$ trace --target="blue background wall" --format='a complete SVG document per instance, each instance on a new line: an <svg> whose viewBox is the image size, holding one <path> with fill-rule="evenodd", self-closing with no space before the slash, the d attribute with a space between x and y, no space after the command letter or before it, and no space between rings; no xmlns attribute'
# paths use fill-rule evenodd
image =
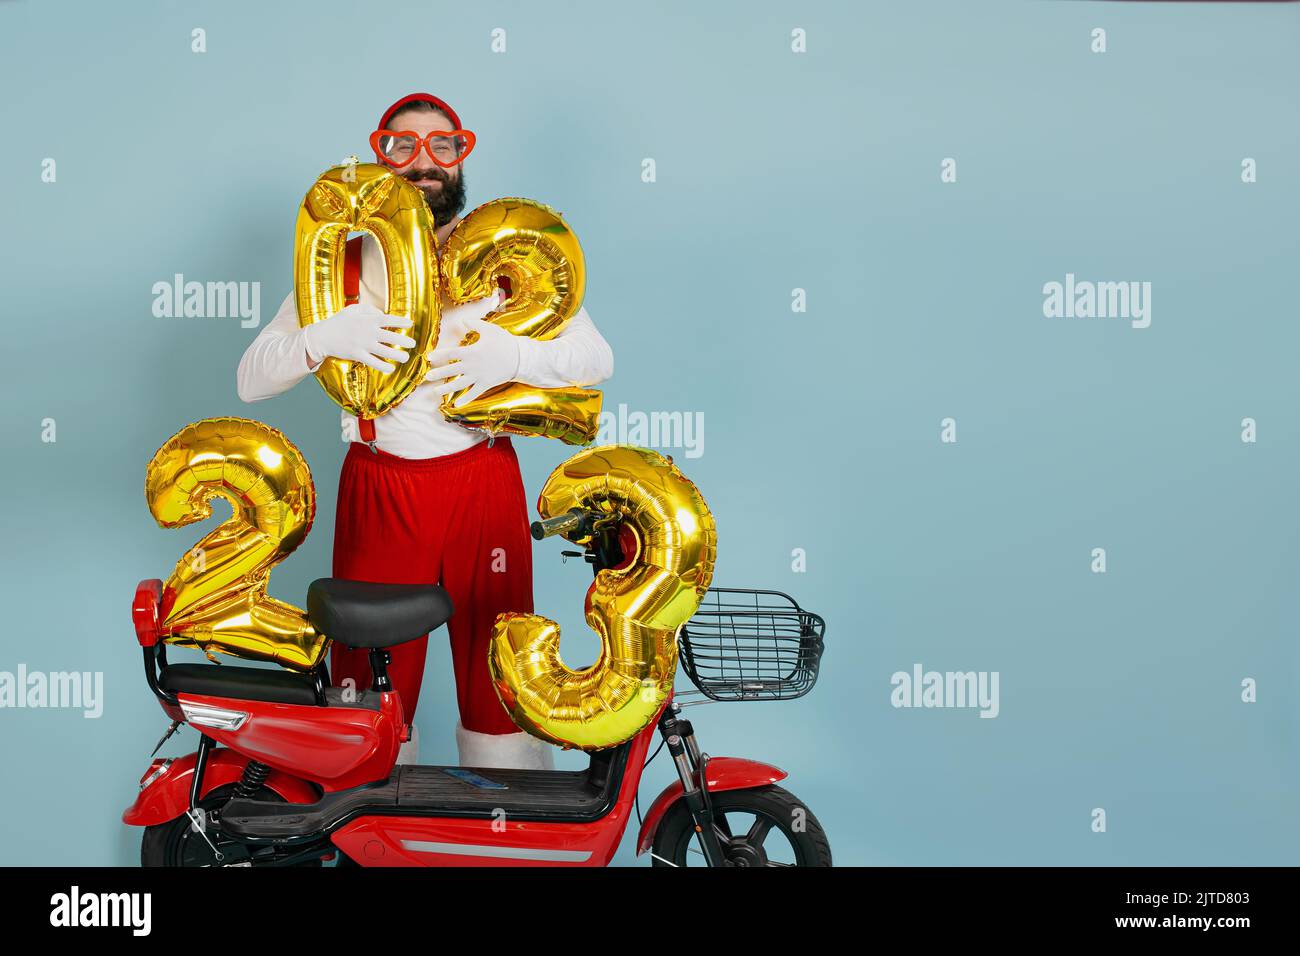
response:
<svg viewBox="0 0 1300 956"><path fill-rule="evenodd" d="M414 88L445 96L480 138L466 169L471 204L514 194L558 207L581 237L589 266L588 310L616 350L606 407L704 413L704 456L672 451L718 516L718 584L786 589L828 619L826 667L816 691L798 702L706 707L694 712L706 750L766 758L786 768L844 864L1283 864L1298 860L1297 475L1300 438L1295 382L1300 8L1294 5L1022 3L433 4L0 2L0 172L8 225L3 240L3 625L0 669L103 671L104 715L93 721L72 710L0 710L0 862L134 864L140 835L118 822L165 721L144 685L126 607L137 579L163 575L202 531L156 529L142 499L143 468L156 447L183 424L207 416L250 414L286 431L312 463L322 508L310 539L271 578L275 596L300 604L308 581L328 572L340 444L336 409L312 383L252 408L235 397L234 367L254 332L233 319L155 319L151 286L172 278L261 282L263 323L289 289L293 215L314 176L364 143L383 106ZM1152 281L1152 324L1044 318L1041 286L1070 272L1087 279ZM999 671L1001 714L892 708L890 675L918 663L933 669ZM566 627L566 656L576 663L594 652L579 613L585 573L538 545L537 606ZM452 761L455 712L444 639L432 645L420 722L424 761ZM529 496L571 449L537 440L519 442ZM661 757L642 788L648 799L672 772ZM1241 183L1242 158L1258 160L1259 182ZM940 443L940 420L956 419L958 442ZM958 182L939 182L944 157L958 160ZM1108 52L1090 52L1092 28L1107 29ZM490 30L506 29L507 53L491 53ZM807 53L791 53L791 29L807 30ZM1257 419L1258 442L1241 442L1242 418ZM207 30L207 53L191 53L192 28ZM1244 678L1258 680L1258 703L1240 701ZM1095 547L1107 549L1108 573L1090 572ZM658 182L641 182L642 158L657 160ZM807 289L807 313L791 312L793 288ZM1091 831L1094 807L1107 809L1107 833ZM57 182L41 182L42 159L57 160ZM792 572L792 549L806 549L807 572ZM42 420L53 418L58 441L42 442ZM189 730L165 752L193 749Z"/></svg>

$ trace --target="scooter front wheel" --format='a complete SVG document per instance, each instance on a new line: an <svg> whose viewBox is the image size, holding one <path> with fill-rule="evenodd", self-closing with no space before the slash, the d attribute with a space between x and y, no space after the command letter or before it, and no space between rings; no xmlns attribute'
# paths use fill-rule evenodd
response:
<svg viewBox="0 0 1300 956"><path fill-rule="evenodd" d="M146 827L142 838L140 863L144 867L194 867L278 865L275 855L253 850L243 844L210 831L205 835L194 831L189 816L183 815L166 823ZM201 800L199 806L206 811L218 810L226 804L234 792L234 785L216 788ZM280 796L264 786L254 797L259 800L282 801ZM321 866L321 859L309 859L291 865L313 867ZM219 851L223 859L216 859Z"/></svg>
<svg viewBox="0 0 1300 956"><path fill-rule="evenodd" d="M829 842L824 831L814 815L795 795L778 786L770 785L757 788L710 793L715 830L728 864L736 866L782 866L827 867L832 865ZM684 801L679 800L666 813L656 833L652 848L652 866L705 866L707 862L698 844L693 819Z"/></svg>

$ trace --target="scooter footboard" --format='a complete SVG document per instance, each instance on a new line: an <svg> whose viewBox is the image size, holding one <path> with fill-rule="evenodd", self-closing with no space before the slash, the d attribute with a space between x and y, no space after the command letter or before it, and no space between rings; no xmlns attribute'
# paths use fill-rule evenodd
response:
<svg viewBox="0 0 1300 956"><path fill-rule="evenodd" d="M133 804L124 811L122 818L125 824L133 826L150 826L166 823L188 811L197 754L191 753L174 759L155 759L141 780L141 790ZM225 748L216 748L210 753L203 777L202 797L220 787L238 782L249 759ZM320 794L309 782L279 771L272 771L263 783L288 803L314 803Z"/></svg>
<svg viewBox="0 0 1300 956"><path fill-rule="evenodd" d="M711 757L706 764L707 791L712 792L755 788L772 784L784 779L788 776L786 772L774 766L757 761L732 757ZM653 844L656 833L664 817L673 804L683 798L683 784L678 780L669 785L654 801L647 812L638 837L637 848L638 855L647 852Z"/></svg>

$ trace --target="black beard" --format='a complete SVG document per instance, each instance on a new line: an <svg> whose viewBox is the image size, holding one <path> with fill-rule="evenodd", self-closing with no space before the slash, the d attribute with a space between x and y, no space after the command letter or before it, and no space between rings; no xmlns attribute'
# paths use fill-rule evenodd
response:
<svg viewBox="0 0 1300 956"><path fill-rule="evenodd" d="M435 227L440 227L452 221L464 209L466 202L466 192L463 167L454 180L442 169L419 171L421 172L402 175L419 188L422 181L439 181L443 186L437 190L421 189L434 220Z"/></svg>

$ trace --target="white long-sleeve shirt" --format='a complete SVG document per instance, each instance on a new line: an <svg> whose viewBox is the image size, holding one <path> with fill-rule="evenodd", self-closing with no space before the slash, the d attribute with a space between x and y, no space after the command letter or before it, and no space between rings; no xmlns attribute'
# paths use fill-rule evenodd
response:
<svg viewBox="0 0 1300 956"><path fill-rule="evenodd" d="M520 336L520 364L514 380L541 387L592 386L610 377L613 369L612 350L582 307L558 336L545 342ZM441 399L432 383L422 383L399 405L374 420L376 447L403 458L432 458L464 450L488 438L486 433L448 421L440 410ZM304 331L299 325L293 292L289 293L272 320L260 332L242 356L237 373L237 392L244 402L260 401L287 391L314 371L308 364ZM466 333L466 320L485 316L503 301L504 292L464 305L454 305L442 298L439 344L458 344ZM363 234L359 299L382 309L386 307L386 272L380 247L370 234ZM344 410L341 416L343 441L360 441L358 419Z"/></svg>

